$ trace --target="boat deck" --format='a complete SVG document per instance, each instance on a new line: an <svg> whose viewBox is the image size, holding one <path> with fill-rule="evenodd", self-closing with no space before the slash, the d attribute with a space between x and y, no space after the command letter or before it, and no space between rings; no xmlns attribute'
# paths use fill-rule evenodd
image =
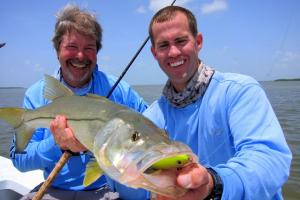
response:
<svg viewBox="0 0 300 200"><path fill-rule="evenodd" d="M18 199L22 196L26 194L30 191L36 186L40 183L44 181L43 174L41 170L37 170L26 172L21 172L16 169L13 165L11 161L7 158L0 156L0 194L1 198L8 200L11 200Z"/></svg>

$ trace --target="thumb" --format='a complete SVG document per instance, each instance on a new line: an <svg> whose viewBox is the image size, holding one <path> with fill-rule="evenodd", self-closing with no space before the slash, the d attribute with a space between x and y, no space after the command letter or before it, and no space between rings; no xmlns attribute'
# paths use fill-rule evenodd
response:
<svg viewBox="0 0 300 200"><path fill-rule="evenodd" d="M188 189L194 189L199 187L203 185L208 183L208 180L207 173L204 167L197 165L193 165L189 167L188 167L182 171L183 172L179 174L177 178L177 184L182 187Z"/></svg>
<svg viewBox="0 0 300 200"><path fill-rule="evenodd" d="M191 174L189 173L185 173L187 174L182 174L177 177L177 181L178 185L184 188L189 189L194 188L193 186Z"/></svg>

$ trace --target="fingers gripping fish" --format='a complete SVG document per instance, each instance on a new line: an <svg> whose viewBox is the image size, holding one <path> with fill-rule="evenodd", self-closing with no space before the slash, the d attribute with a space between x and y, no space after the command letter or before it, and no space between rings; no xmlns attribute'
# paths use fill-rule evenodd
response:
<svg viewBox="0 0 300 200"><path fill-rule="evenodd" d="M72 128L77 139L94 155L95 159L91 159L87 166L84 182L86 186L92 183L100 177L103 172L113 179L130 187L137 188L143 188L147 190L167 196L174 197L183 195L186 191L176 185L177 167L181 167L189 163L198 161L198 159L188 146L184 144L170 140L164 130L160 129L140 113L135 112L124 106L114 103L106 98L92 94L85 96L77 96L73 92L51 76L45 75L44 97L52 101L51 103L33 110L28 110L20 108L0 108L0 118L8 123L15 128L16 134L16 151L21 152L25 149L33 133L36 128L49 128L50 122L58 115L64 115L67 117L69 126Z"/></svg>

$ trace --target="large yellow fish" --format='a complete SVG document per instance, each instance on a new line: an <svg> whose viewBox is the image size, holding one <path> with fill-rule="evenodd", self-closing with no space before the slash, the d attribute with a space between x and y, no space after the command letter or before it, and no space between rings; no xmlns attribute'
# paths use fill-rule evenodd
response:
<svg viewBox="0 0 300 200"><path fill-rule="evenodd" d="M158 128L149 120L139 113L133 111L121 105L112 102L106 98L91 94L84 96L77 96L70 90L53 77L46 75L45 80L44 97L52 101L51 103L42 107L32 110L28 110L20 108L0 108L0 118L13 126L16 132L16 151L20 152L24 150L32 136L33 133L36 128L49 128L50 123L58 114L67 116L69 126L72 128L76 137L89 151L93 153L96 159L92 160L87 166L86 175L83 185L88 185L99 178L103 172L113 179L130 187L137 188L143 188L162 195L172 197L180 196L184 194L186 190L176 185L176 178L177 172L176 167L180 167L191 162L197 162L198 159L187 145L169 140L164 130Z"/></svg>

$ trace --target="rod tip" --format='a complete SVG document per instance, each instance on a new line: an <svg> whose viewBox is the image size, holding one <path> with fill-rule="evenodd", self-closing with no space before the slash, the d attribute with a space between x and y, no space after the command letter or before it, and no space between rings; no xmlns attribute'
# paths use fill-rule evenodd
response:
<svg viewBox="0 0 300 200"><path fill-rule="evenodd" d="M4 47L6 43L0 43L0 48Z"/></svg>

